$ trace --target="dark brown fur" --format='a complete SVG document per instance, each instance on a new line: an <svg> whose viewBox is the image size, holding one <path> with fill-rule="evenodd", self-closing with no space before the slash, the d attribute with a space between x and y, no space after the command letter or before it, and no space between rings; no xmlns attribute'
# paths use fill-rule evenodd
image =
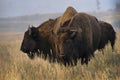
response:
<svg viewBox="0 0 120 80"><path fill-rule="evenodd" d="M101 40L98 48L99 50L103 50L106 44L108 44L109 41L111 44L112 50L114 50L114 46L116 38L116 33L111 24L108 23L103 21L98 21L99 24L101 29L101 34L102 32L101 36Z"/></svg>
<svg viewBox="0 0 120 80"><path fill-rule="evenodd" d="M69 20L63 23L67 26L65 26L64 25L64 24L60 27L58 27L57 31L54 31L56 36L54 37L55 39L56 50L58 53L61 60L61 61L65 62L65 64L66 66L66 63L70 64L74 64L71 62L74 62L75 65L77 63L77 59L81 58L81 63L84 64L84 63L88 64L88 60L89 61L91 56L92 56L94 52L97 48L99 44L100 39L101 38L97 37L101 35L100 30L100 28L95 18L87 14L83 13L77 13L79 14L75 14L75 16L74 16ZM68 23L67 25L66 24L66 22Z"/></svg>
<svg viewBox="0 0 120 80"><path fill-rule="evenodd" d="M57 43L59 43L57 39L59 38L57 38L59 35L59 28L62 26L63 27L68 25L69 24L69 20L76 14L77 14L77 12L74 8L70 7L68 7L64 13L63 12L62 16L58 17L54 26L53 33L55 34L54 37L55 47L56 57L59 63L60 62L61 62L65 64L70 62L67 60L63 60L66 58L61 58L62 54L60 54L58 47L59 44ZM67 51L68 51L68 50L67 49ZM63 54L63 56L64 56L64 55ZM68 56L68 58L69 58L69 57Z"/></svg>
<svg viewBox="0 0 120 80"><path fill-rule="evenodd" d="M28 57L33 58L36 52L37 55L40 55L41 51L42 52L46 60L47 55L49 55L51 59L53 56L52 57L53 53L52 55L53 52L51 54L51 49L53 51L53 46L52 41L53 43L51 30L54 24L55 20L51 19L47 21L46 21L42 24L36 28L37 27L32 27L30 28L31 30L31 34L29 34L30 31L28 30L25 32L23 41L21 46L21 50L31 56ZM31 51L32 54L30 54Z"/></svg>

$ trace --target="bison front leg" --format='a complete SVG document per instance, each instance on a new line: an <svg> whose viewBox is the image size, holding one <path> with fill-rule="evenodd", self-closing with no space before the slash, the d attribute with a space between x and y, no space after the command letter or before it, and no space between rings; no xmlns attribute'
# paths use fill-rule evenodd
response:
<svg viewBox="0 0 120 80"><path fill-rule="evenodd" d="M90 56L92 55L83 55L85 56L81 57L81 63L83 66L84 62L87 66L89 61L90 61Z"/></svg>

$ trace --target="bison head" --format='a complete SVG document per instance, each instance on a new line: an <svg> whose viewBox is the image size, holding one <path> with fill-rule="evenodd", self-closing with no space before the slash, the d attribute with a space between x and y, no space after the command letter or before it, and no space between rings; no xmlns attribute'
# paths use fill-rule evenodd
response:
<svg viewBox="0 0 120 80"><path fill-rule="evenodd" d="M72 29L68 26L70 21L71 20L64 22L64 24L62 25L60 25L60 27L58 31L56 31L58 32L53 34L55 34L54 38L55 36L55 48L57 53L60 53L58 55L63 57L64 56L70 56L67 54L71 53L71 52L73 48L74 43L73 45L74 41L74 39L77 34L77 30L73 29Z"/></svg>
<svg viewBox="0 0 120 80"><path fill-rule="evenodd" d="M37 44L38 43L36 43L38 39L39 33L38 29L32 26L33 27L29 27L28 30L24 33L24 37L21 45L21 51L25 52L23 53L28 53L26 54L30 57L29 58L33 59L36 51L38 51Z"/></svg>
<svg viewBox="0 0 120 80"><path fill-rule="evenodd" d="M55 40L55 47L57 54L58 52L58 57L60 58L57 58L65 64L65 65L68 64L68 65L71 64L72 66L72 60L74 55L73 54L75 50L74 51L75 43L74 44L76 36L77 35L77 31L73 30L69 30L65 31L63 30L62 32L58 32L60 33L54 37L56 37Z"/></svg>
<svg viewBox="0 0 120 80"><path fill-rule="evenodd" d="M73 54L75 53L79 53L74 51L78 51L77 48L74 47L78 44L76 40L81 39L81 38L76 39L77 37L81 37L81 35L80 35L82 31L82 29L78 29L75 27L71 27L73 26L71 20L67 20L69 21L64 22L62 26L61 24L58 30L57 28L57 31L55 31L53 30L54 35L55 49L57 54L58 52L58 57L60 57L60 59L65 59L63 61L68 63L71 62L71 57L72 59L74 55L75 57L79 55L77 54ZM77 34L80 33L79 35ZM55 27L57 27L56 25Z"/></svg>

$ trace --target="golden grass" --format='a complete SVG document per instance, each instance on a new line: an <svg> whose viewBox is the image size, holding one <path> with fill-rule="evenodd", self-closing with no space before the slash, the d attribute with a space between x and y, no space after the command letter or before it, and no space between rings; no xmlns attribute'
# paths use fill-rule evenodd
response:
<svg viewBox="0 0 120 80"><path fill-rule="evenodd" d="M117 38L115 47L116 51L114 52L111 51L111 49L110 45L106 46L106 47L104 50L104 55L97 51L96 50L95 57L96 58L92 58L88 66L84 65L81 65L79 61L77 64L77 66L71 67L64 67L64 66L57 63L50 63L46 60L41 59L36 57L34 60L30 60L26 55L19 50L20 49L20 45L22 40L23 34L19 33L13 33L11 37L11 34L3 35L5 36L0 39L0 80L120 80L120 36L120 32L117 33ZM2 33L0 36L2 35L3 37ZM19 34L21 35L18 35Z"/></svg>

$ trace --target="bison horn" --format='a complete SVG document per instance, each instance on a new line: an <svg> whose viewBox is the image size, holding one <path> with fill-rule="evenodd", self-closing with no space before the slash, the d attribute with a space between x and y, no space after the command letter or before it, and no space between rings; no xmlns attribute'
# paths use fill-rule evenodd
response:
<svg viewBox="0 0 120 80"><path fill-rule="evenodd" d="M71 29L68 31L73 32L77 32L81 33L82 31L82 29L80 28L76 29Z"/></svg>
<svg viewBox="0 0 120 80"><path fill-rule="evenodd" d="M31 34L31 27L29 25L28 30L30 36Z"/></svg>
<svg viewBox="0 0 120 80"><path fill-rule="evenodd" d="M72 38L74 38L76 36L76 32L74 32L69 36Z"/></svg>
<svg viewBox="0 0 120 80"><path fill-rule="evenodd" d="M72 32L77 32L77 30L73 29L69 30Z"/></svg>
<svg viewBox="0 0 120 80"><path fill-rule="evenodd" d="M69 33L71 38L74 38L76 36L77 30L73 29L69 30L68 33Z"/></svg>

